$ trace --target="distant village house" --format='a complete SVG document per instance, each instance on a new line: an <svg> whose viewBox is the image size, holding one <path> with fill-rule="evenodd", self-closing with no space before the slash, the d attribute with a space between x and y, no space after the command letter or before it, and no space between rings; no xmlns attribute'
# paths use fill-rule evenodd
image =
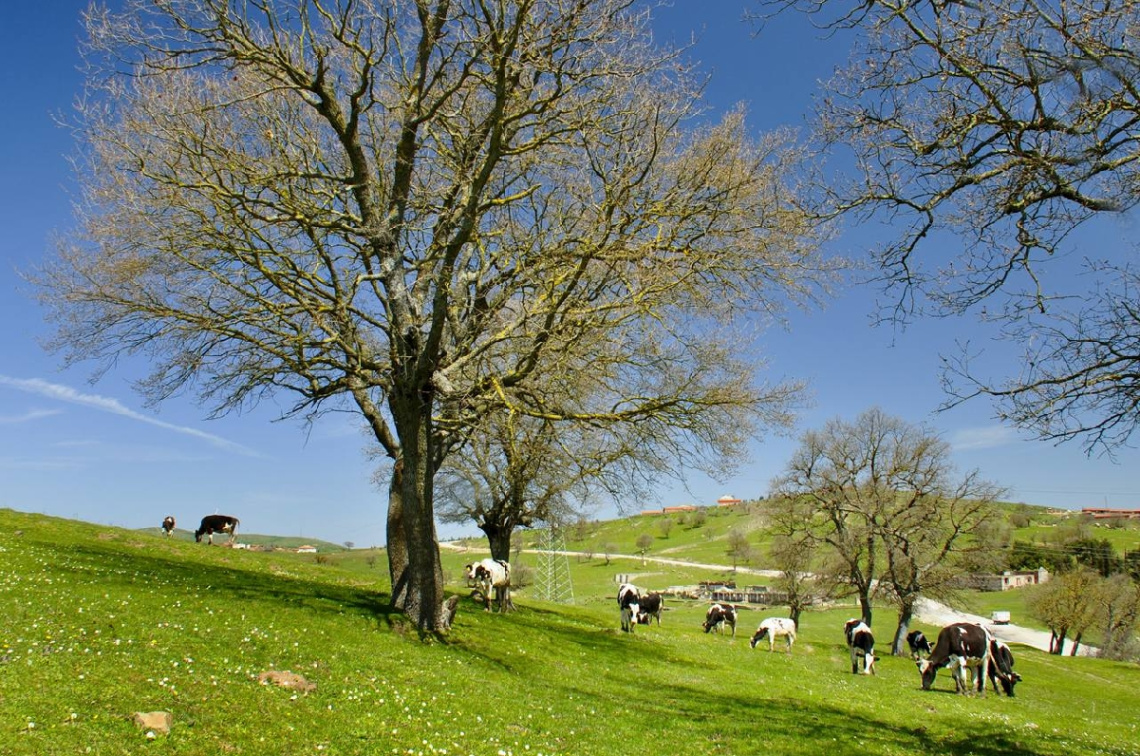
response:
<svg viewBox="0 0 1140 756"><path fill-rule="evenodd" d="M999 574L972 574L966 579L969 587L982 591L1004 591L1031 585L1043 584L1049 580L1050 574L1045 568L1041 567L1036 570L1018 571L1011 571L1007 570Z"/></svg>

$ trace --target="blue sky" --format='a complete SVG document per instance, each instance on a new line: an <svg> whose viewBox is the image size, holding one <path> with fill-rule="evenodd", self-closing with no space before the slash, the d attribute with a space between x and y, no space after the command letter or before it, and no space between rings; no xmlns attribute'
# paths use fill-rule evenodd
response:
<svg viewBox="0 0 1140 756"><path fill-rule="evenodd" d="M294 421L274 422L281 408L268 401L251 413L212 420L190 398L178 398L149 409L129 387L145 366L127 363L91 384L91 365L66 368L40 345L50 331L20 272L34 267L50 247L52 234L70 226L73 189L67 158L74 144L54 116L67 112L79 92L79 14L85 2L50 0L44 3L9 3L0 14L0 78L7 101L0 113L0 271L0 383L0 506L127 527L157 527L164 515L175 514L181 527L193 527L201 516L218 511L240 517L245 532L297 535L365 546L384 543L384 497L371 481L374 464L367 454L368 441L352 415L326 417L309 429ZM850 418L875 405L910 422L932 424L954 447L954 462L1008 488L1012 500L1069 508L1088 506L1140 507L1140 452L1121 449L1116 461L1086 456L1078 444L1053 447L995 423L990 405L980 401L937 414L942 398L938 381L939 353L952 351L955 340L978 337L970 321L924 321L900 332L870 326L875 291L858 289L839 293L823 312L791 313L787 331L770 331L765 338L770 376L810 380L814 404L802 414L797 430L818 427L832 417ZM747 4L723 0L698 4L678 0L677 7L661 10L658 30L666 37L700 36L694 54L712 78L707 97L714 113L744 101L754 130L802 126L818 82L842 59L844 40L822 40L802 17L782 18L757 38L739 17ZM795 448L795 438L774 437L754 446L753 461L727 482L690 477L687 487L664 484L645 508L689 503L710 504L727 492L745 499L764 494ZM1124 247L1132 235L1124 222L1103 224L1096 243ZM836 251L859 255L858 237L849 233L836 240ZM447 526L443 536L473 531Z"/></svg>

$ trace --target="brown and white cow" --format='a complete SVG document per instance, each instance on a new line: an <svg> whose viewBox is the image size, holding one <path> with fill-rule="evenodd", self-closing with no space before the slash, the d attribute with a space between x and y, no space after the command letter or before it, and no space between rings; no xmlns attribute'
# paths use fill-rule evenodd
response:
<svg viewBox="0 0 1140 756"><path fill-rule="evenodd" d="M664 606L664 598L659 592L649 592L640 596L639 609L637 620L639 624L649 625L652 619L656 617L657 625L660 626L661 620L661 616Z"/></svg>
<svg viewBox="0 0 1140 756"><path fill-rule="evenodd" d="M721 633L724 624L730 625L732 636L735 637L736 624L737 620L737 610L735 606L730 604L713 603L706 612L706 619L702 626L706 634L714 629Z"/></svg>
<svg viewBox="0 0 1140 756"><path fill-rule="evenodd" d="M510 584L510 566L508 562L489 558L485 558L479 562L465 565L465 572L468 585L481 593L486 612L490 611L492 593L500 612L506 611L510 606L509 590Z"/></svg>
<svg viewBox="0 0 1140 756"><path fill-rule="evenodd" d="M176 526L175 516L169 515L163 518L161 527L165 536L172 537Z"/></svg>
<svg viewBox="0 0 1140 756"><path fill-rule="evenodd" d="M972 623L960 622L945 626L940 632L929 658L915 661L921 675L923 690L931 690L938 669L945 667L949 669L954 677L956 690L959 694L969 695L976 685L970 679L971 673L979 683L978 688L984 696L984 682L989 673L992 661L990 647L993 638L985 627Z"/></svg>
<svg viewBox="0 0 1140 756"><path fill-rule="evenodd" d="M195 532L195 542L201 542L203 536L207 537L208 543L212 545L212 536L216 533L228 534L230 545L234 542L236 535L236 530L240 522L237 517L215 514L205 516L201 521L200 526Z"/></svg>
<svg viewBox="0 0 1140 756"><path fill-rule="evenodd" d="M1014 660L1011 649L1004 641L994 638L990 643L991 662L989 673L989 678L991 685L995 691L999 690L998 683L1007 696L1014 697L1014 685L1021 680L1021 675L1013 671Z"/></svg>

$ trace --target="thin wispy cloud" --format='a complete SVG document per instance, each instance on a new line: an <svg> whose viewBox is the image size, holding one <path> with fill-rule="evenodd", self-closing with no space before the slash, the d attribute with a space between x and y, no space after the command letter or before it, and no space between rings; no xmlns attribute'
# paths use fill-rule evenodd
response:
<svg viewBox="0 0 1140 756"><path fill-rule="evenodd" d="M45 410L38 409L34 410L30 410L20 415L10 416L0 415L0 425L9 425L30 422L43 418L62 414L62 410Z"/></svg>
<svg viewBox="0 0 1140 756"><path fill-rule="evenodd" d="M122 405L118 400L100 395L83 393L64 385L52 383L39 379L19 379L0 374L0 385L34 394L51 399L70 403L113 414L181 434L197 438L217 447L250 456L260 456L257 452L245 446L195 428L172 424L143 414Z"/></svg>
<svg viewBox="0 0 1140 756"><path fill-rule="evenodd" d="M985 426L957 430L950 435L949 442L954 451L972 451L1000 447L1018 442L1019 438L1015 430L1004 426Z"/></svg>

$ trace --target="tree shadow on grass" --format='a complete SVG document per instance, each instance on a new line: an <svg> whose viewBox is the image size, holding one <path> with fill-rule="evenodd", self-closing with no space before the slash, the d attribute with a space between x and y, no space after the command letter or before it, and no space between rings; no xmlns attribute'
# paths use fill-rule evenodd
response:
<svg viewBox="0 0 1140 756"><path fill-rule="evenodd" d="M390 595L359 586L345 585L273 572L270 566L218 565L196 560L187 560L174 553L167 555L126 551L120 546L99 547L96 543L63 547L59 550L69 558L56 567L62 571L86 572L102 583L129 585L159 585L176 595L179 590L215 592L219 601L263 601L318 611L340 612L351 611L392 622L392 615L398 613L389 606Z"/></svg>

